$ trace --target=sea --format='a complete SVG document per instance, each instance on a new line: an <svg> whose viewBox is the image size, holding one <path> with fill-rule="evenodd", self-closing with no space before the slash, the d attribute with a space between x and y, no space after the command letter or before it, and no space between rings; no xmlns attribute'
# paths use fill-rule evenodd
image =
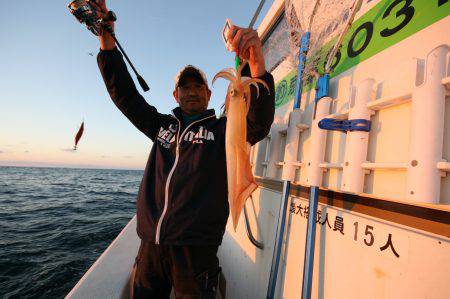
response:
<svg viewBox="0 0 450 299"><path fill-rule="evenodd" d="M121 170L50 168L0 167L0 298L63 298L72 288L134 215L136 196L143 171L135 170Z"/></svg>

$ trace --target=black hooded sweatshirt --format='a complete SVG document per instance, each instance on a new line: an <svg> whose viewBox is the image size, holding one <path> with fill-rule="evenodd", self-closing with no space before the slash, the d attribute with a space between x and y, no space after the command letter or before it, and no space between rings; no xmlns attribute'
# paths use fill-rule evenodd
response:
<svg viewBox="0 0 450 299"><path fill-rule="evenodd" d="M136 127L154 142L148 159L137 197L137 233L142 240L168 245L221 245L229 212L227 196L227 182L225 144L226 117L217 118L213 109L207 110L196 120L184 127L181 107L174 108L173 115L161 114L139 94L120 53L116 48L112 50L101 50L97 57L98 65L109 93L115 104ZM263 80L269 85L269 92L259 83L259 98L256 97L256 90L252 87L251 105L247 118L247 141L252 145L263 139L269 132L274 116L274 82L271 73L266 73L259 78Z"/></svg>

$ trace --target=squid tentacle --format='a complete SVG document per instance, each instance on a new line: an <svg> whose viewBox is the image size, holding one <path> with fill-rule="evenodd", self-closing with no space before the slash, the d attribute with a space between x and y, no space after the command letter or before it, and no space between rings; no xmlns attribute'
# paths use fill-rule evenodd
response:
<svg viewBox="0 0 450 299"><path fill-rule="evenodd" d="M244 88L248 88L250 94L250 86L254 86L256 89L256 96L258 99L259 95L259 87L257 83L261 83L267 91L269 91L269 87L268 86L263 80L256 78L250 78L252 79L248 79L241 83L243 84ZM250 105L250 100L247 100L247 113L248 113ZM245 97L249 99L250 99L250 95Z"/></svg>
<svg viewBox="0 0 450 299"><path fill-rule="evenodd" d="M248 85L254 85L254 87L256 83L258 83L262 84L267 91L269 91L269 88L266 82L260 79L256 78L253 78L246 80L241 83L245 86ZM259 89L257 85L256 84L257 92Z"/></svg>
<svg viewBox="0 0 450 299"><path fill-rule="evenodd" d="M214 77L212 81L212 85L218 78L223 78L235 83L236 77L228 71L227 70L223 70L219 72L214 76Z"/></svg>
<svg viewBox="0 0 450 299"><path fill-rule="evenodd" d="M249 86L250 85L248 85L244 87L244 96L246 104L246 114L248 114L249 108L250 110L251 98L251 92Z"/></svg>

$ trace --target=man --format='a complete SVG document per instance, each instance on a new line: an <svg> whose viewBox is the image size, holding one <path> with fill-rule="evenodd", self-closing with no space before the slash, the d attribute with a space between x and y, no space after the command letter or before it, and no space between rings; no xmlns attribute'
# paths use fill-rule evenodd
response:
<svg viewBox="0 0 450 299"><path fill-rule="evenodd" d="M173 115L161 114L138 93L119 51L110 35L106 33L100 37L101 50L98 56L98 64L110 96L116 105L133 124L154 142L145 170L137 198L137 232L142 241L136 260L134 286L134 298L168 298L172 288L177 298L214 298L220 269L217 254L218 247L221 243L229 213L227 190L225 139L226 117L216 118L214 109L207 109L211 94L205 75L197 67L189 66L182 69L176 77L173 95L179 106L173 110ZM270 91L266 91L261 84L258 99L253 88L250 109L247 118L247 140L252 145L263 139L269 131L274 118L274 83L271 74L266 72L260 39L254 30L233 26L228 34L233 50L239 52L241 58L248 60L251 76L264 80L270 86ZM104 0L99 2L103 13L108 12Z"/></svg>

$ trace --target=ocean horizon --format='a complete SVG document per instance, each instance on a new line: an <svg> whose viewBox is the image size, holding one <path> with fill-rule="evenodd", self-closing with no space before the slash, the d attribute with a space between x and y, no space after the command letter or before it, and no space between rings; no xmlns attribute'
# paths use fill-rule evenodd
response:
<svg viewBox="0 0 450 299"><path fill-rule="evenodd" d="M135 201L143 171L137 170L36 166L32 167L14 166L0 166L0 298L63 298L72 288L135 214Z"/></svg>
<svg viewBox="0 0 450 299"><path fill-rule="evenodd" d="M23 164L14 162L13 163L4 161L0 161L0 167L6 167L29 168L55 168L78 169L84 169L107 170L123 170L140 171L144 172L144 168L132 168L126 167L122 168L114 167L108 167L96 165L83 165L61 164L46 164L48 163L37 164L37 162L23 162Z"/></svg>

